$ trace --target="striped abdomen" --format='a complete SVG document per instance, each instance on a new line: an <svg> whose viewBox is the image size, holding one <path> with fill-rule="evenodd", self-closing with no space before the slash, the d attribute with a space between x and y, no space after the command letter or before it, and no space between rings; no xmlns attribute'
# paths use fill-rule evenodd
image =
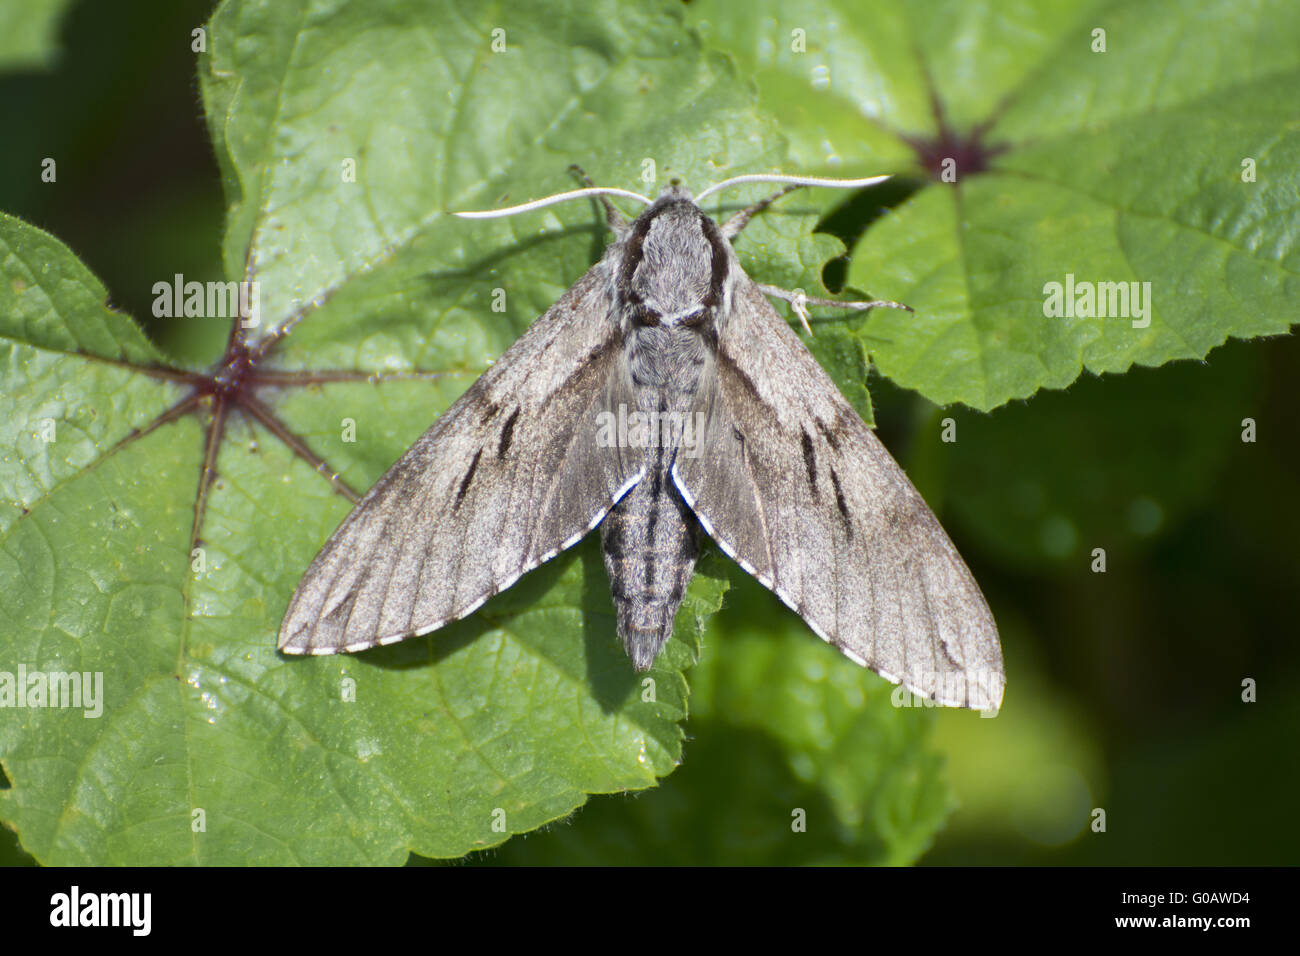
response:
<svg viewBox="0 0 1300 956"><path fill-rule="evenodd" d="M672 633L674 618L692 576L699 549L698 524L673 485L669 471L660 460L605 518L602 524L602 548L617 614L619 635L637 670L648 670ZM665 455L651 457L671 460L672 449L662 449Z"/></svg>

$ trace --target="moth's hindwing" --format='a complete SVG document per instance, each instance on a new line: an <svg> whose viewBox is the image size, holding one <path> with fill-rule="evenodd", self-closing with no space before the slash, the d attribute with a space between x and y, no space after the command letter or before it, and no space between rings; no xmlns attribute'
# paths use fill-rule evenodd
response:
<svg viewBox="0 0 1300 956"><path fill-rule="evenodd" d="M988 709L999 706L1005 681L996 625L978 586L931 511L899 467L796 336L746 275L737 275L734 305L696 398L707 422L698 457L678 455L672 476L708 534L743 567L804 618L817 633L854 660L928 698L946 705Z"/></svg>
<svg viewBox="0 0 1300 956"><path fill-rule="evenodd" d="M278 641L281 651L316 654L358 650L423 634L466 615L529 570L580 540L639 478L642 460L617 447L603 447L596 441L597 412L632 398L622 391L627 377L615 374L623 353L604 263L591 269L494 364L398 461L367 494L314 559L288 606Z"/></svg>

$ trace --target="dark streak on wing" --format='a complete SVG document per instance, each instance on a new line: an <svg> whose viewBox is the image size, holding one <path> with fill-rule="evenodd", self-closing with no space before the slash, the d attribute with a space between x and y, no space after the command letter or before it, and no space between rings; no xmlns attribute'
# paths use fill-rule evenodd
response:
<svg viewBox="0 0 1300 956"><path fill-rule="evenodd" d="M508 417L503 427L498 447L497 456L499 460L504 458L510 446L513 436L514 428L520 412L519 407L516 407Z"/></svg>
<svg viewBox="0 0 1300 956"><path fill-rule="evenodd" d="M828 427L819 417L816 421L816 426L834 452L839 452L840 448L839 436L835 433L840 426L838 422L832 427Z"/></svg>
<svg viewBox="0 0 1300 956"><path fill-rule="evenodd" d="M813 499L815 500L819 497L817 484L816 459L812 439L805 428L801 433L803 455Z"/></svg>
<svg viewBox="0 0 1300 956"><path fill-rule="evenodd" d="M835 495L836 504L841 516L845 529L847 538L852 541L853 535L852 523L838 476L833 466L831 466L830 473Z"/></svg>
<svg viewBox="0 0 1300 956"><path fill-rule="evenodd" d="M482 447L475 452L469 468L466 473L458 489L453 506L453 511L457 510L465 497L478 466L482 453Z"/></svg>

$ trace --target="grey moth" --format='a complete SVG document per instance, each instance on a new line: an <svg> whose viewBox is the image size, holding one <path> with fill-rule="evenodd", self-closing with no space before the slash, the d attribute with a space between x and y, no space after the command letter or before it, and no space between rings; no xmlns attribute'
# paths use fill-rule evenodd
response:
<svg viewBox="0 0 1300 956"><path fill-rule="evenodd" d="M790 298L802 319L805 299L754 282L741 267L729 242L775 195L718 224L697 204L710 193L737 182L770 181L798 185L865 185L882 179L843 181L745 175L719 184L695 198L679 184L670 185L654 200L621 190L589 188L474 217L513 214L574 197L599 196L615 238L603 256L464 393L367 493L311 563L289 604L279 636L278 649L295 655L353 652L426 634L471 613L522 575L599 529L622 642L636 670L649 669L667 640L704 539L711 540L851 660L940 704L987 710L999 707L1005 681L996 624L977 584L932 512L888 453L767 298ZM647 207L629 223L607 199L610 194L634 198ZM833 303L861 308L897 303Z"/></svg>

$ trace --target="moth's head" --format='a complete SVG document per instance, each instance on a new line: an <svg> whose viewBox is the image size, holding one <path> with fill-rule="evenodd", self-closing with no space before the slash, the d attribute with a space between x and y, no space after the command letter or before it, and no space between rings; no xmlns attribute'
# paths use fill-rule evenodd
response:
<svg viewBox="0 0 1300 956"><path fill-rule="evenodd" d="M727 283L732 255L730 245L715 222L697 206L686 188L674 183L664 188L658 199L634 221L621 243L621 253L615 278L616 290L625 321L631 325L701 325L710 320L728 296Z"/></svg>
<svg viewBox="0 0 1300 956"><path fill-rule="evenodd" d="M681 180L677 179L673 179L661 189L658 198L659 200L668 199L678 199L694 202L693 197L689 189L682 184Z"/></svg>

